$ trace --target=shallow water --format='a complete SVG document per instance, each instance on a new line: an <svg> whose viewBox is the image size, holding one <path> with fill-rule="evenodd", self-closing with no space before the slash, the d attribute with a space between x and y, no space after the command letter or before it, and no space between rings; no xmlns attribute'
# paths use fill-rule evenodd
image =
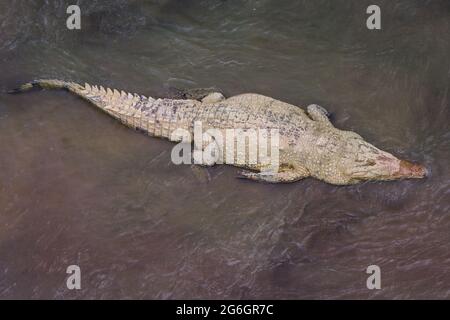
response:
<svg viewBox="0 0 450 320"><path fill-rule="evenodd" d="M427 180L361 184L347 187L336 187L310 179L287 185L266 185L235 179L236 168L221 166L208 169L172 165L170 158L172 143L136 133L65 92L45 91L13 96L0 94L0 298L281 298L285 299L380 298L450 298L450 177L448 166L450 155L450 5L448 1L376 1L382 9L382 31L369 31L365 25L368 1L216 1L155 1L142 4L137 1L79 1L82 13L82 31L69 31L65 27L67 1L36 2L18 0L0 3L0 88L1 92L33 78L56 78L95 83L152 96L163 96L169 87L219 87L228 96L244 92L257 92L301 106L317 102L332 112L335 126L358 132L371 143L402 158L426 164L433 172ZM382 290L366 289L366 267L375 264L381 267ZM67 265L80 265L82 289L70 291L66 287Z"/></svg>

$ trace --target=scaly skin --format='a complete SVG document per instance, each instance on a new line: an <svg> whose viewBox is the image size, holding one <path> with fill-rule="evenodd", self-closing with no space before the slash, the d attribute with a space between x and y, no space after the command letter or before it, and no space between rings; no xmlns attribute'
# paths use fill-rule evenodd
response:
<svg viewBox="0 0 450 320"><path fill-rule="evenodd" d="M56 80L37 80L20 87L12 92L21 92L36 86L44 88L64 88L82 97L112 116L120 120L129 127L139 129L154 137L166 138L172 141L180 141L172 137L172 132L179 128L193 133L194 122L201 121L203 131L214 128L224 132L225 129L279 129L279 151L280 171L266 172L262 163L253 164L245 163L237 165L235 159L229 164L253 170L241 172L241 177L255 180L275 183L280 182L292 182L308 177L313 177L335 185L345 185L370 180L390 180L406 178L422 178L426 176L427 170L422 166L398 159L394 156L371 145L356 133L335 128L328 119L326 110L316 105L309 105L306 112L298 107L258 94L243 94L225 99L219 92L206 95L201 101L190 99L156 99L85 84L84 86L71 82Z"/></svg>

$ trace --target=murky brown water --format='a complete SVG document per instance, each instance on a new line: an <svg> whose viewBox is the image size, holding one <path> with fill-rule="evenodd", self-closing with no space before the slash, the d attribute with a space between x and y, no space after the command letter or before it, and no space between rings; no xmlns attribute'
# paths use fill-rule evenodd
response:
<svg viewBox="0 0 450 320"><path fill-rule="evenodd" d="M263 93L297 105L322 104L335 115L333 120L337 127L354 130L377 146L402 157L426 164L434 172L428 180L385 183L369 183L347 187L335 187L310 179L289 185L266 185L235 179L236 169L222 166L208 169L172 165L170 158L171 143L136 133L65 92L34 92L18 96L0 95L0 298L321 298L450 298L450 176L448 168L450 156L450 5L448 1L376 1L382 9L382 31L369 31L365 26L366 8L373 1L156 1L145 4L135 1L81 1L82 31L70 31L65 28L67 2L52 0L44 3L20 0L0 2L0 90L5 90L33 78L48 77L91 82L159 97L170 87L219 87L228 95L249 92ZM373 264L381 266L383 290L371 291L366 288L366 267ZM81 266L82 290L66 290L66 266L73 264Z"/></svg>

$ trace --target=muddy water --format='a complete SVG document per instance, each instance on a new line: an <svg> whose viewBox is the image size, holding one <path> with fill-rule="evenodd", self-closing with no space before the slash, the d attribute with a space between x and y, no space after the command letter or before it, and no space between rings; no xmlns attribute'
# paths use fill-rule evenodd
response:
<svg viewBox="0 0 450 320"><path fill-rule="evenodd" d="M450 6L447 1L376 1L382 9L382 31L369 31L365 26L367 1L155 1L142 4L137 1L81 1L82 31L69 31L65 27L67 1L13 1L0 3L0 87L2 91L34 78L49 77L101 84L153 96L163 96L169 87L220 87L227 96L249 91L264 94L301 106L317 102L332 112L334 125L355 131L377 146L401 157L426 164L433 172L428 180L362 184L340 188L309 179L290 185L264 185L235 179L236 169L222 166L207 169L173 165L170 159L171 143L133 132L67 92L34 92L18 96L0 95L0 298L284 298L293 299L314 298L450 298L450 177L448 166L450 155ZM366 289L366 267L375 264L382 268L382 289L373 291ZM66 267L73 264L80 265L82 290L69 291L66 287Z"/></svg>

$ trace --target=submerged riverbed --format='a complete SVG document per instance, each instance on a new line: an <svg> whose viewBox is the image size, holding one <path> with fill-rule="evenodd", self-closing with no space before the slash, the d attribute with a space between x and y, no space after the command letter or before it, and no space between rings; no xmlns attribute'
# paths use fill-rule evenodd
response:
<svg viewBox="0 0 450 320"><path fill-rule="evenodd" d="M450 176L448 168L450 156L450 4L446 0L424 1L415 0L377 1L382 11L382 30L369 31L366 27L368 1L268 1L174 1L80 1L82 30L66 29L68 1L37 2L15 0L0 3L0 91L4 91L34 78L56 78L102 85L156 97L165 96L169 87L191 88L216 86L229 96L250 91L266 95L300 106L316 103L325 106L333 115L332 122L339 128L353 130L378 147L400 157L425 164L433 173L428 179L338 187L310 179L287 185L269 185L235 179L237 169L223 165L207 169L173 165L169 157L173 144L132 131L80 99L62 91L38 91L16 96L0 95L0 298L154 298L343 299L384 298L450 298ZM365 269L370 265L380 266L382 290L367 290ZM81 267L81 290L66 289L66 267L75 264Z"/></svg>

